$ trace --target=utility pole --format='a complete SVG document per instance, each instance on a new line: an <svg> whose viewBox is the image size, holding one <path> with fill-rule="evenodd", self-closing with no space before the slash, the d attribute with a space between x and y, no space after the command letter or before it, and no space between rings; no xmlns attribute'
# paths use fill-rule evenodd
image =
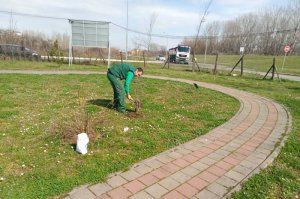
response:
<svg viewBox="0 0 300 199"><path fill-rule="evenodd" d="M166 35L165 31L164 33L166 40L166 52L165 53L167 58L168 48L168 35Z"/></svg>

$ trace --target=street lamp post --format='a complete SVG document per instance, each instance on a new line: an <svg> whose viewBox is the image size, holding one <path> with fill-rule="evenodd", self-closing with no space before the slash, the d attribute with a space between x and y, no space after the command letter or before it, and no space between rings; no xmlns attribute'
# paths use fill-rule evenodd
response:
<svg viewBox="0 0 300 199"><path fill-rule="evenodd" d="M166 56L167 58L168 46L168 36L164 31L164 33L166 40Z"/></svg>
<svg viewBox="0 0 300 199"><path fill-rule="evenodd" d="M205 55L204 60L204 64L206 64L206 60L207 48L207 44L208 40L206 35L205 49Z"/></svg>
<svg viewBox="0 0 300 199"><path fill-rule="evenodd" d="M126 54L125 52L126 58L126 62L127 60L128 53L127 55L128 47L128 0L127 1L127 15L126 30Z"/></svg>

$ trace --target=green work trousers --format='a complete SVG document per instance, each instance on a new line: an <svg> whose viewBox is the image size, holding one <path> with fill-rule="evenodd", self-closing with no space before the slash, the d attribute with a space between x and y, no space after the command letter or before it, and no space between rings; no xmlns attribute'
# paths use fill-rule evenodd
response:
<svg viewBox="0 0 300 199"><path fill-rule="evenodd" d="M124 113L126 111L125 106L125 90L121 80L109 72L107 73L107 77L111 84L113 89L114 95L113 101L114 107L118 111Z"/></svg>

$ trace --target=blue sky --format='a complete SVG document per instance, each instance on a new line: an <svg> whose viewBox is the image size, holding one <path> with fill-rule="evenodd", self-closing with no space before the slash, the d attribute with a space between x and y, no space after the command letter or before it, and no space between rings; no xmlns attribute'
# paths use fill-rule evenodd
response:
<svg viewBox="0 0 300 199"><path fill-rule="evenodd" d="M129 18L128 23L128 28L145 32L150 23L150 18L154 12L157 17L152 33L171 35L184 35L188 36L195 35L199 19L202 15L204 8L208 1L206 0L110 0L53 0L49 1L39 0L0 0L1 6L0 11L8 11L38 15L66 18L106 21L113 22L126 28L127 4L128 1L128 14ZM206 19L206 23L214 21L221 21L233 19L241 15L266 9L288 4L289 0L213 0L212 4L209 9L209 13ZM18 30L30 30L39 31L46 34L60 33L61 32L68 33L70 29L67 20L57 20L13 15L13 26ZM112 25L111 27L111 45L125 50L125 31ZM0 28L9 28L11 16L0 12ZM160 38L154 38L155 42L171 47L179 42L179 40ZM129 32L128 37L129 48L134 48L132 41L143 36Z"/></svg>

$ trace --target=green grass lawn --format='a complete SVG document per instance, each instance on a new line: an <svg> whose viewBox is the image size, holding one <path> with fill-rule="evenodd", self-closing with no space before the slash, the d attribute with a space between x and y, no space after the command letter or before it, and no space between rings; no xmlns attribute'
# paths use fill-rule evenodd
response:
<svg viewBox="0 0 300 199"><path fill-rule="evenodd" d="M28 70L26 69L51 70L84 70L99 71L103 71L107 70L107 64L93 62L87 65L81 64L74 64L70 66L67 64L62 64L60 65L54 62L47 62L25 61L12 60L8 61L0 60L0 70L3 69ZM244 70L253 70L266 73L272 65L273 61L273 56L245 55L244 60ZM300 76L300 56L286 56L284 67L282 67L284 56L276 56L276 65L279 73L289 74L296 75ZM240 55L224 55L220 54L218 60L218 65L222 65L231 68L237 63L240 58ZM207 55L205 63L215 65L215 55ZM172 65L171 67L175 68L179 68L180 70L185 69L191 70L191 66L181 65ZM198 55L197 58L198 63L200 64L204 63L204 55ZM143 63L132 63L137 66L143 65ZM240 70L240 63L236 68L237 71ZM163 64L160 65L163 67ZM217 68L220 69L221 67Z"/></svg>
<svg viewBox="0 0 300 199"><path fill-rule="evenodd" d="M55 62L37 61L16 60L8 60L10 61L4 60L0 60L0 70L6 69L17 70L28 70L32 69L37 70L93 70L95 71L100 69L104 70L105 68L107 71L107 65L100 64L102 65L100 67L99 64L83 65L85 64L74 64L70 66L68 65L70 64L59 64Z"/></svg>
<svg viewBox="0 0 300 199"><path fill-rule="evenodd" d="M244 58L244 69L251 70L253 70L261 72L267 72L272 65L273 63L273 58L274 56L269 56L249 55L245 55ZM281 73L289 74L300 75L300 56L287 56L285 59L284 65L283 66L284 56L275 56L275 64L276 64L278 72ZM239 61L240 57L239 55L224 55L220 54L218 58L218 65L223 65L229 68L233 68L238 61ZM214 65L215 63L216 56L214 55L209 55L206 57L206 61L205 63ZM202 56L197 56L197 61L200 63L204 63L204 59L205 59L204 55L200 55ZM240 69L240 64L239 64L236 69L236 70Z"/></svg>
<svg viewBox="0 0 300 199"><path fill-rule="evenodd" d="M134 89L139 86L138 94L143 104L141 112L142 117L132 118L120 114L109 108L112 95L112 90L108 81L104 75L28 75L0 74L0 121L1 125L0 136L0 154L1 158L0 175L3 179L0 183L0 198L47 198L67 193L77 186L88 183L94 183L104 180L108 174L125 169L136 162L159 153L205 133L230 119L239 109L239 101L220 93L202 88L197 90L193 85L167 81L144 79L139 83L135 82L131 85L132 95L136 96ZM87 117L88 112L90 142L88 155L79 155L74 150L75 137L77 133L81 133ZM128 109L133 111L133 104L128 104ZM129 127L129 131L125 133L123 127Z"/></svg>
<svg viewBox="0 0 300 199"><path fill-rule="evenodd" d="M107 174L119 170L126 168L133 163L180 143L207 132L216 125L218 121L225 122L239 107L235 100L214 92L203 89L197 90L188 85L155 80L142 79L141 86L141 98L144 103L143 112L145 117L133 119L119 115L106 107L112 95L108 84L104 76L87 75L0 75L1 110L0 121L1 126L0 141L0 153L1 159L0 170L1 176L5 174L5 180L0 183L0 197L9 198L28 197L36 197L45 198L51 195L59 195L67 192L73 187L81 184L97 182L104 179ZM232 77L221 74L214 76L204 71L192 73L181 68L161 69L162 66L148 65L145 69L145 74L149 74L183 78L214 83L255 93L272 99L285 106L291 112L293 119L293 128L285 145L277 158L268 168L251 178L233 198L241 199L248 198L299 198L300 182L300 83L284 80L279 81L261 80L261 76L246 74L242 77ZM92 133L94 137L90 144L90 149L93 153L86 156L77 155L71 148L70 139L74 133L78 118L82 118L83 102L87 102L85 108L89 113L91 119ZM169 130L178 119L186 125L199 123L194 129L188 129L179 124L180 128L173 131ZM81 66L87 70L107 71L105 66ZM31 69L30 61L19 65L20 69ZM191 107L196 107L207 116L199 118L199 114L190 112L196 110ZM124 126L128 126L132 129L127 133L122 132ZM181 100L176 101L178 92L183 94ZM46 67L41 64L36 66L42 69L52 69ZM191 106L185 107L181 102L189 102ZM210 100L218 100L212 102L217 105L211 106ZM11 65L4 64L5 69ZM181 127L187 135L180 131ZM167 111L162 115L162 109ZM221 111L213 107L220 107ZM172 94L173 89L178 89ZM110 162L114 163L112 168ZM197 119L197 123L192 120ZM128 108L133 109L132 105Z"/></svg>

